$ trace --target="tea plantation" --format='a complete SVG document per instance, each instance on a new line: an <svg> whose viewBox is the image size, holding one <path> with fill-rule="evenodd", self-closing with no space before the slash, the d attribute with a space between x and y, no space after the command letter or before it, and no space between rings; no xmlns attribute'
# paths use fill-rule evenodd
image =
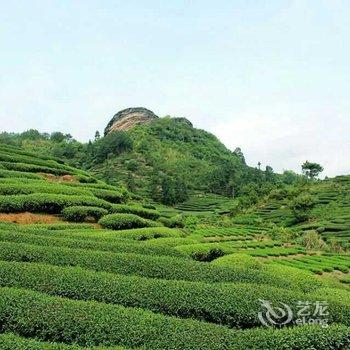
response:
<svg viewBox="0 0 350 350"><path fill-rule="evenodd" d="M343 176L309 185L306 190L316 201L311 211L312 220L296 223L287 202L289 194L282 191L272 194L257 205L232 217L224 216L232 201L214 195L202 196L196 194L176 208L161 207L140 199L122 187L108 185L87 172L68 166L58 159L41 156L12 146L0 145L0 349L28 350L49 349L165 349L233 349L345 349L350 347L350 297L349 282L350 260L348 249L350 245L350 177ZM270 313L263 306L263 300L272 303L277 313L269 328L260 320ZM321 317L324 322L295 322L301 310L300 305L312 306L304 319ZM21 217L26 212L41 215L40 223L21 224ZM287 321L281 305L287 305L293 318ZM316 245L314 240L310 243L307 238L313 235L325 245ZM313 305L326 305L321 313Z"/></svg>

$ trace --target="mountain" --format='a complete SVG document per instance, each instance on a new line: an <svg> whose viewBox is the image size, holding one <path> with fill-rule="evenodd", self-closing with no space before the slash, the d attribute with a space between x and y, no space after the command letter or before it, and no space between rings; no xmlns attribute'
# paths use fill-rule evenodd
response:
<svg viewBox="0 0 350 350"><path fill-rule="evenodd" d="M244 155L238 147L234 152L229 150L214 135L194 127L188 119L179 117L173 118L168 116L160 118L151 111L143 107L134 107L117 112L106 126L103 137L96 131L95 140L84 144L77 141L69 134L58 132L43 134L36 130L29 130L21 134L0 133L0 141L53 156L63 159L71 165L91 171L96 177L113 185L126 186L131 192L165 204L176 204L186 201L194 194L213 194L230 198L247 195L254 201L271 190L279 178L269 166L264 171L250 167L245 162Z"/></svg>
<svg viewBox="0 0 350 350"><path fill-rule="evenodd" d="M239 148L234 152L230 151L213 135L205 131L193 127L192 123L186 118L157 117L154 113L144 108L130 108L117 113L108 124L105 130L105 137L111 137L114 132L125 132L130 141L130 147L117 154L112 155L106 160L93 165L91 169L97 176L101 176L108 181L120 181L127 185L131 190L142 195L148 195L158 201L162 201L168 204L180 202L187 198L187 192L199 191L205 193L213 193L225 196L232 197L243 193L244 186L254 181L267 183L275 181L274 175L266 180L265 173L246 165L243 155ZM174 191L175 195L170 194L166 200L161 192ZM264 185L258 188L264 190ZM182 192L176 195L176 191Z"/></svg>

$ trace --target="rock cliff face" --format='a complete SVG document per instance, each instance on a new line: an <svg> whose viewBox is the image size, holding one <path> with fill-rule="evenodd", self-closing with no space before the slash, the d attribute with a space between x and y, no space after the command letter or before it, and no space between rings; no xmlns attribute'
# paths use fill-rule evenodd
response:
<svg viewBox="0 0 350 350"><path fill-rule="evenodd" d="M115 114L105 129L104 134L106 135L112 131L124 131L128 130L132 128L136 125L149 123L153 120L159 118L153 112L145 108L141 107L136 107L134 108L128 108L118 112L119 113Z"/></svg>

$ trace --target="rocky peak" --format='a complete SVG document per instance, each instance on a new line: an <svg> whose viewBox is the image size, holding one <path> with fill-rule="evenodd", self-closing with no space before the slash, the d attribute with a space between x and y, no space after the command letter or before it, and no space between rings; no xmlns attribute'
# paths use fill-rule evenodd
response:
<svg viewBox="0 0 350 350"><path fill-rule="evenodd" d="M112 118L105 129L104 134L106 135L112 131L126 131L132 128L137 125L141 124L145 124L150 122L155 119L160 118L149 110L145 108L141 107L134 107L132 108L128 108L120 111L116 114Z"/></svg>

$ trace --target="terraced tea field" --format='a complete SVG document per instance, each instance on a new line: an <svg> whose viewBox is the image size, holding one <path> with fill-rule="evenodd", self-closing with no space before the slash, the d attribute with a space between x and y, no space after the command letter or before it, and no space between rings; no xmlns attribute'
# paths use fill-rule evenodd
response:
<svg viewBox="0 0 350 350"><path fill-rule="evenodd" d="M201 226L194 230L164 227L161 213L140 202L135 202L126 190L105 184L84 171L69 167L55 159L42 157L11 147L0 146L0 213L4 214L0 227L0 349L152 349L238 349L344 349L350 345L350 294L348 285L349 257L346 252L339 254L320 254L309 250L294 241L288 242L270 238L270 225L248 223L233 223L229 227ZM263 327L259 315L263 310L260 300L267 300L277 306L284 303L289 305L294 315L298 312L298 302L310 303L327 302L327 326L291 323L286 327ZM21 225L14 221L26 211L44 222ZM190 208L202 211L216 211L216 206L203 202ZM330 273L336 270L341 276L341 282L322 278L322 273ZM55 223L45 223L44 216L57 218ZM332 224L347 226L343 211L343 221ZM324 232L337 232L325 226ZM182 208L189 209L189 202Z"/></svg>

